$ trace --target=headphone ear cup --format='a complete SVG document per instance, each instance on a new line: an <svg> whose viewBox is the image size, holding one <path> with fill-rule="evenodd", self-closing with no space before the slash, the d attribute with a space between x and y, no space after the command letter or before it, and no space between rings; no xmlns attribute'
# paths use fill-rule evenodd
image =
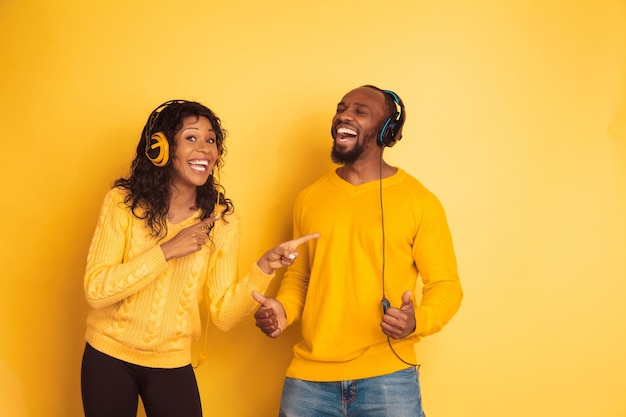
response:
<svg viewBox="0 0 626 417"><path fill-rule="evenodd" d="M145 152L147 157L155 166L159 167L163 167L168 163L169 159L169 143L164 133L162 132L155 132L146 143L146 150Z"/></svg>
<svg viewBox="0 0 626 417"><path fill-rule="evenodd" d="M396 135L397 122L391 118L387 118L384 123L380 131L378 142L379 147L386 147L384 146L390 147L394 145L396 141L395 139Z"/></svg>

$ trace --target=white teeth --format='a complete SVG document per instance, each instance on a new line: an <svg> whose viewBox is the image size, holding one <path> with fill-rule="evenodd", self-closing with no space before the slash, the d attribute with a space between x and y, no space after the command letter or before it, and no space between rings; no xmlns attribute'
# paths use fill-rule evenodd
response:
<svg viewBox="0 0 626 417"><path fill-rule="evenodd" d="M191 166L193 170L198 171L206 172L208 168L209 163L205 160L193 160L188 162L190 166Z"/></svg>
<svg viewBox="0 0 626 417"><path fill-rule="evenodd" d="M337 133L340 134L353 135L354 137L357 133L355 130L343 127L337 129Z"/></svg>

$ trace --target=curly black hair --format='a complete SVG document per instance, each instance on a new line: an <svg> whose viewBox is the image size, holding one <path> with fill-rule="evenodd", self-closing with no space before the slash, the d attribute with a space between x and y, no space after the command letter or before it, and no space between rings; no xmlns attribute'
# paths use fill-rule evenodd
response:
<svg viewBox="0 0 626 417"><path fill-rule="evenodd" d="M144 127L136 151L136 155L131 165L129 177L120 177L113 183L113 187L117 187L128 191L124 201L135 217L145 220L146 224L151 230L151 235L158 238L166 236L167 230L167 217L171 192L170 186L173 176L173 170L171 162L161 167L155 165L146 154L146 145L154 133L162 132L167 139L169 146L169 155L174 155L176 147L174 137L181 129L185 118L190 116L205 117L209 120L216 134L216 142L219 156L215 166L214 173L223 165L226 153L226 148L224 143L227 132L222 126L219 118L207 107L197 102L182 100L173 100L164 103L155 109L150 115ZM231 200L225 197L225 189L219 183L212 173L204 185L197 187L196 205L201 211L201 220L210 217L214 210L219 195L219 203L223 208L220 216L234 212L234 206Z"/></svg>

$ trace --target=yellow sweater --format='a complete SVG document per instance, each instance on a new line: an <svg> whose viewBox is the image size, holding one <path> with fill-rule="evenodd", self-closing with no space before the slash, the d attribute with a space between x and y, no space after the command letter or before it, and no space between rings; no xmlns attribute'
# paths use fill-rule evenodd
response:
<svg viewBox="0 0 626 417"><path fill-rule="evenodd" d="M333 170L300 193L294 205L294 236L298 237L309 233L320 232L322 236L299 247L300 256L286 272L277 296L285 308L289 325L301 318L303 339L294 348L294 355L286 376L313 381L341 381L382 375L407 367L392 352L380 327L382 316L382 234L379 180L355 186L343 180ZM404 360L416 364L414 344L422 337L440 330L455 314L461 303L462 293L452 241L443 208L437 198L415 179L401 169L396 174L382 181L384 209L385 243L385 294L393 307L400 307L403 291L411 290L417 300L415 307L417 327L413 334L402 340L392 340L393 347ZM420 275L424 287L417 284Z"/></svg>
<svg viewBox="0 0 626 417"><path fill-rule="evenodd" d="M87 317L86 341L97 350L119 359L145 367L168 368L180 367L191 363L191 343L200 337L202 330L199 305L204 293L203 286L207 284L210 303L210 316L213 323L222 330L227 330L256 308L257 304L251 296L253 290L264 293L273 276L265 274L255 263L247 275L238 280L237 261L239 246L239 223L236 215L231 215L215 224L210 241L198 252L166 261L159 245L175 236L180 230L199 221L199 212L179 224L168 224L168 234L161 242L150 236L144 221L133 216L124 203L124 191L114 188L106 194L88 255L84 286L86 298L92 308Z"/></svg>

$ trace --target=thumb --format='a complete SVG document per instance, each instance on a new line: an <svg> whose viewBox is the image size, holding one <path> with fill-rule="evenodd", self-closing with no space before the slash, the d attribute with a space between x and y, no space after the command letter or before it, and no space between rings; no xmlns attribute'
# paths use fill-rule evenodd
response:
<svg viewBox="0 0 626 417"><path fill-rule="evenodd" d="M407 308L412 306L412 302L411 298L412 292L409 290L408 290L404 292L402 296L402 304L401 309L404 310L406 306Z"/></svg>
<svg viewBox="0 0 626 417"><path fill-rule="evenodd" d="M255 301L264 306L267 301L267 298L260 293L256 291L252 291L252 296Z"/></svg>

